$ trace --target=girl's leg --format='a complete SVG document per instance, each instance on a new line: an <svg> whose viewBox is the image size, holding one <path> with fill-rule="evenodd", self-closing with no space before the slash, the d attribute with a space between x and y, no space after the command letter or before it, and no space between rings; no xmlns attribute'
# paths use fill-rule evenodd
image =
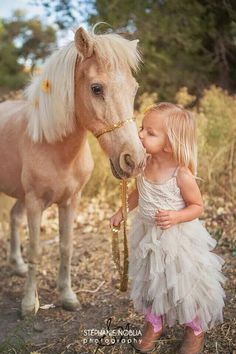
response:
<svg viewBox="0 0 236 354"><path fill-rule="evenodd" d="M195 318L194 320L190 322L185 324L185 326L190 327L193 331L195 335L196 336L197 336L203 332L201 327L200 320L199 322L198 318Z"/></svg>
<svg viewBox="0 0 236 354"><path fill-rule="evenodd" d="M145 312L145 316L146 324L144 330L144 332L139 340L139 342L134 345L135 349L137 349L142 353L146 353L151 350L155 349L155 343L161 336L163 332L163 324L162 326L163 320L163 316L156 316L151 313L151 309L149 309Z"/></svg>
<svg viewBox="0 0 236 354"><path fill-rule="evenodd" d="M205 335L203 331L202 330L200 321L196 318L194 320L190 322L185 324L186 328L185 329L185 333L183 341L180 348L178 352L178 354L199 354L202 350L204 346L204 339Z"/></svg>
<svg viewBox="0 0 236 354"><path fill-rule="evenodd" d="M162 329L163 325L163 316L157 316L152 313L150 307L145 314L145 319L146 321L151 323L154 329L154 331L155 333L160 331Z"/></svg>

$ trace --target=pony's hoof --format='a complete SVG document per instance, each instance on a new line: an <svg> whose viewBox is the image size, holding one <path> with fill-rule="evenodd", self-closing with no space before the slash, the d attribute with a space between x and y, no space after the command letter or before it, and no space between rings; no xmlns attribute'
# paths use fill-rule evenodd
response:
<svg viewBox="0 0 236 354"><path fill-rule="evenodd" d="M70 311L75 311L81 309L81 305L77 297L75 292L71 289L70 288L66 288L60 292L59 298L59 302L64 309Z"/></svg>
<svg viewBox="0 0 236 354"><path fill-rule="evenodd" d="M13 274L21 277L26 277L26 276L28 272L28 265L25 263L20 263L22 264L17 264L11 265L12 271Z"/></svg>
<svg viewBox="0 0 236 354"><path fill-rule="evenodd" d="M82 307L78 299L74 300L70 299L66 300L63 300L61 303L63 308L68 311L73 311L80 310Z"/></svg>
<svg viewBox="0 0 236 354"><path fill-rule="evenodd" d="M31 296L29 297L25 297L22 299L21 306L21 317L23 318L27 317L31 317L31 316L36 314L39 308L40 304L39 305L39 300L37 296L35 297Z"/></svg>
<svg viewBox="0 0 236 354"><path fill-rule="evenodd" d="M21 316L22 320L24 318L32 317L35 313L35 304L28 304L26 305L23 300L21 306Z"/></svg>

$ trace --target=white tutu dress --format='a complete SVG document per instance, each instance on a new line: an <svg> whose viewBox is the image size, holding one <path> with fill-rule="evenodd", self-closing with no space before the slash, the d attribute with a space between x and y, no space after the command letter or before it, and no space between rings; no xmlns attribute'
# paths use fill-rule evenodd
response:
<svg viewBox="0 0 236 354"><path fill-rule="evenodd" d="M186 207L177 184L175 172L173 177L163 184L159 184L147 180L142 173L137 179L137 185L139 193L139 209L133 220L131 230L129 234L130 258L129 276L131 280L130 296L134 303L134 307L139 311L146 313L148 309L156 316L165 315L165 320L168 326L174 325L176 321L181 324L189 323L197 318L204 332L223 320L222 312L225 295L221 285L226 280L221 271L223 259L210 251L215 247L216 241L212 238L198 219L175 225L165 230L156 225L154 217L158 209L169 210L179 210Z"/></svg>

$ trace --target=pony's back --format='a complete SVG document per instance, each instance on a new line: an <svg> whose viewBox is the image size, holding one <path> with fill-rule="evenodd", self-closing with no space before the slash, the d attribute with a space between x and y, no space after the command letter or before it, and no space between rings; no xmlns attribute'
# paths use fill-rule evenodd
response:
<svg viewBox="0 0 236 354"><path fill-rule="evenodd" d="M6 124L9 120L17 120L22 119L25 117L25 113L26 101L20 100L8 100L1 103L0 104L0 125L1 127Z"/></svg>

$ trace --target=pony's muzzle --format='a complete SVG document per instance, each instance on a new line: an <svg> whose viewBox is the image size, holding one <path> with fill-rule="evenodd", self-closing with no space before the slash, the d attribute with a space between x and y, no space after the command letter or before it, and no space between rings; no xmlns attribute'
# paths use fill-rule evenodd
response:
<svg viewBox="0 0 236 354"><path fill-rule="evenodd" d="M119 179L124 179L132 177L134 177L139 174L144 167L145 165L146 160L146 156L145 151L141 155L142 159L137 159L129 153L126 151L127 152L122 152L119 157L118 160L114 160L110 159L111 167L112 172L115 177Z"/></svg>
<svg viewBox="0 0 236 354"><path fill-rule="evenodd" d="M120 165L122 169L122 170L126 171L127 169L133 171L135 167L135 163L132 158L130 154L124 153L125 154L121 154L120 159Z"/></svg>
<svg viewBox="0 0 236 354"><path fill-rule="evenodd" d="M120 168L126 175L131 176L135 174L137 174L136 171L138 172L142 166L142 162L138 161L136 161L132 155L126 152L124 152L120 154L119 163Z"/></svg>
<svg viewBox="0 0 236 354"><path fill-rule="evenodd" d="M135 168L135 164L130 154L122 153L120 157L116 162L111 159L110 158L111 169L114 176L119 179L126 179L132 176Z"/></svg>

